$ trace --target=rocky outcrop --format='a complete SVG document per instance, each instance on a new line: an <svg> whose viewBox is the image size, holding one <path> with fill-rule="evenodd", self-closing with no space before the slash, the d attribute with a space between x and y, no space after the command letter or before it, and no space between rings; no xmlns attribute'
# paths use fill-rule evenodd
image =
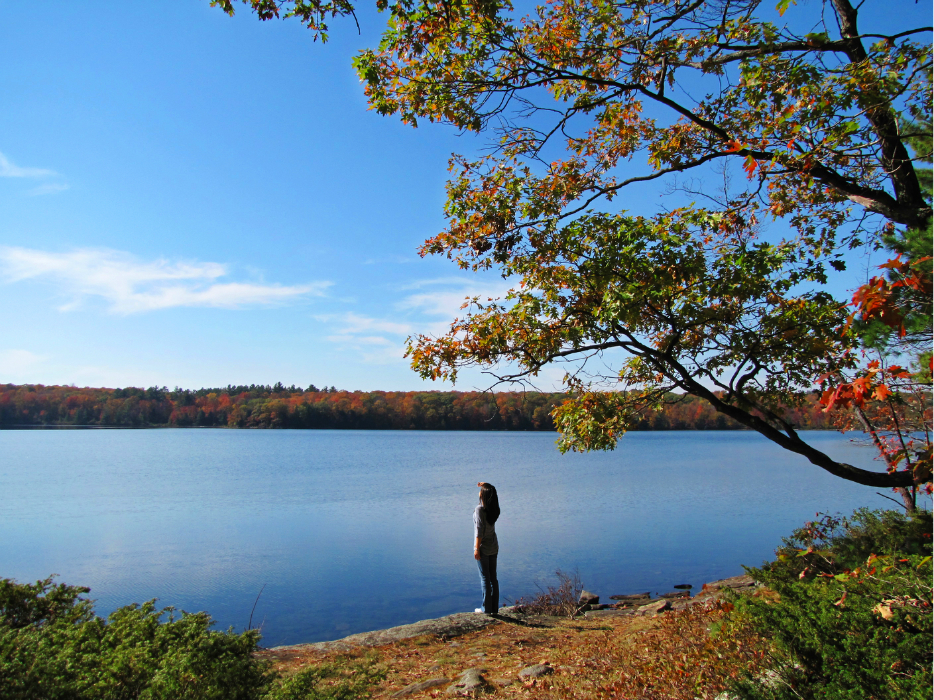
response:
<svg viewBox="0 0 934 700"><path fill-rule="evenodd" d="M486 628L499 622L496 617L475 613L458 613L452 615L381 630L356 634L333 641L277 647L271 651L279 652L326 651L346 651L354 648L383 645L425 635L450 638ZM678 610L693 604L705 602L719 598L726 589L741 592L752 591L757 585L749 575L743 575L706 583L696 597L690 598L690 592L684 589L664 594L658 599L652 600L648 592L622 595L613 595L609 598L618 602L609 609L599 603L599 596L584 590L579 598L585 617L610 617L634 615L643 616L653 616L670 609ZM500 613L513 613L514 608L501 608ZM679 588L689 584L679 584Z"/></svg>
<svg viewBox="0 0 934 700"><path fill-rule="evenodd" d="M470 613L458 613L452 615L376 631L355 634L338 640L306 644L276 647L274 651L292 650L345 651L355 648L385 645L411 638L428 635L451 638L488 627L498 623L496 618L484 614Z"/></svg>

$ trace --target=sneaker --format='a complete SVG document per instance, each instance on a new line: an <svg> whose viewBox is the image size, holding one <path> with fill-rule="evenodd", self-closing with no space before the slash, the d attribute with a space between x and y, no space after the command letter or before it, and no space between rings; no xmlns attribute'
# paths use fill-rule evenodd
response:
<svg viewBox="0 0 934 700"><path fill-rule="evenodd" d="M473 611L476 613L482 613L484 612L483 608L477 608Z"/></svg>

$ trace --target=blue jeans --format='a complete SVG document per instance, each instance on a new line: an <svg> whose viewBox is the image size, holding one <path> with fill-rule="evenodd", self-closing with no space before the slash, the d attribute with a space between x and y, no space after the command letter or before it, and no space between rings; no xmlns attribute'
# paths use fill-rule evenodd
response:
<svg viewBox="0 0 934 700"><path fill-rule="evenodd" d="M497 612L499 607L499 587L496 570L497 560L497 555L481 555L477 562L480 576L484 613L493 614Z"/></svg>

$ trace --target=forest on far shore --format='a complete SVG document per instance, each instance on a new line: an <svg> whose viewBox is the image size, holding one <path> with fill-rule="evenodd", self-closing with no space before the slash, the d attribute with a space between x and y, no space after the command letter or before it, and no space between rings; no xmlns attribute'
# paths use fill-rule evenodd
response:
<svg viewBox="0 0 934 700"><path fill-rule="evenodd" d="M348 391L310 386L306 389L278 384L273 386L255 385L193 390L159 388L85 388L57 386L0 384L0 426L58 425L132 427L210 427L323 429L528 430L555 431L550 412L567 398L565 394L536 392ZM672 402L659 411L647 412L634 430L719 430L742 429L739 424L719 413L698 397L671 395ZM815 397L809 397L803 407L792 409L788 416L799 429L828 429L833 427Z"/></svg>

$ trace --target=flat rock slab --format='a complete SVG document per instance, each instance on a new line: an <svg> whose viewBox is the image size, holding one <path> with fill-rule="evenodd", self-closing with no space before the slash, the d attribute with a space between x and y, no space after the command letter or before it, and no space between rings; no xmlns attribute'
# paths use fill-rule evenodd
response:
<svg viewBox="0 0 934 700"><path fill-rule="evenodd" d="M633 614L639 616L654 616L672 608L670 601L666 599L663 599L637 608Z"/></svg>
<svg viewBox="0 0 934 700"><path fill-rule="evenodd" d="M480 630L498 623L497 619L484 614L472 613L459 613L435 619L430 619L387 629L355 634L333 641L275 647L271 651L302 651L306 650L329 651L347 651L354 648L386 645L406 639L427 635L450 638Z"/></svg>
<svg viewBox="0 0 934 700"><path fill-rule="evenodd" d="M704 584L703 589L708 590L716 590L725 588L736 589L755 586L756 584L751 576L745 574L739 576L728 578Z"/></svg>
<svg viewBox="0 0 934 700"><path fill-rule="evenodd" d="M635 612L636 608L628 608L624 609L609 609L595 610L584 612L583 614L585 618L596 618L619 617L627 617L632 616Z"/></svg>
<svg viewBox="0 0 934 700"><path fill-rule="evenodd" d="M520 670L518 676L525 678L536 678L554 673L554 669L548 664L536 664Z"/></svg>
<svg viewBox="0 0 934 700"><path fill-rule="evenodd" d="M400 698L407 695L423 691L435 687L448 684L450 679L442 677L440 678L434 678L411 684L391 695L392 698Z"/></svg>

